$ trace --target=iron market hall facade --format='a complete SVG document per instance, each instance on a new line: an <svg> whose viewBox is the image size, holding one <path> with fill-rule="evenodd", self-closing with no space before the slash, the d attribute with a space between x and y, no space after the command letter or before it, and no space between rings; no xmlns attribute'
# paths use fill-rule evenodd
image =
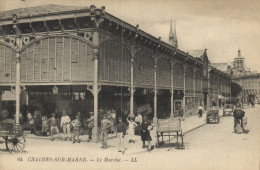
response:
<svg viewBox="0 0 260 170"><path fill-rule="evenodd" d="M158 118L177 117L180 106L184 107L186 117L197 114L198 105L202 104L208 110L214 100L217 104L219 99L226 100L230 95L230 75L211 66L207 54L207 50L196 50L188 53L180 50L178 46L175 24L173 29L170 25L169 43L163 42L161 38L157 38L141 30L138 25L134 26L106 12L105 7L97 8L93 5L89 7L81 7L50 5L46 5L0 12L0 96L0 111L4 107L16 115L16 123L19 123L19 113L26 114L26 109L32 112L38 111L39 113L49 115L54 111L58 115L63 109L72 116L81 111L82 117L87 116L90 111L94 111L94 121L93 136L97 142L98 126L98 110L102 107L114 107L119 112L126 111L130 113L135 113L137 109L149 114L156 122Z"/></svg>

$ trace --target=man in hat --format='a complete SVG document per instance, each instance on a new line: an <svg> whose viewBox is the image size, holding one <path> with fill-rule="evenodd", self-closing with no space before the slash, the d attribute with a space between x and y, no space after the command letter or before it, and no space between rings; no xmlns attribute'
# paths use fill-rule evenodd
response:
<svg viewBox="0 0 260 170"><path fill-rule="evenodd" d="M111 126L113 126L113 124L109 119L108 121L107 116L105 113L103 116L103 120L101 122L101 129L100 127L101 131L101 138L100 136L102 145L101 149L102 148L106 149L107 148L107 144L108 132Z"/></svg>
<svg viewBox="0 0 260 170"><path fill-rule="evenodd" d="M77 137L77 142L80 143L79 136L81 124L80 120L80 116L77 115L75 120L72 121L71 124L73 128L73 133L74 131L73 136L73 143L75 143L75 137Z"/></svg>
<svg viewBox="0 0 260 170"><path fill-rule="evenodd" d="M92 130L94 126L94 113L92 112L90 112L90 117L91 118L87 119L87 125L89 138L88 140L89 142L92 138Z"/></svg>
<svg viewBox="0 0 260 170"><path fill-rule="evenodd" d="M63 129L64 137L65 142L67 138L70 138L70 124L71 120L70 118L65 111L64 109L62 114L64 115L61 117L60 127Z"/></svg>
<svg viewBox="0 0 260 170"><path fill-rule="evenodd" d="M48 120L49 126L50 124L51 136L51 141L55 140L54 139L53 135L56 134L60 133L59 132L59 130L57 126L57 119L55 117L55 113L50 114L53 116Z"/></svg>
<svg viewBox="0 0 260 170"><path fill-rule="evenodd" d="M243 132L247 133L248 131L247 126L246 128L247 122L247 118L245 118L245 112L241 109L239 103L238 105L237 103L236 108L233 112L234 122L234 132L237 133L241 133ZM244 126L245 124L245 128Z"/></svg>

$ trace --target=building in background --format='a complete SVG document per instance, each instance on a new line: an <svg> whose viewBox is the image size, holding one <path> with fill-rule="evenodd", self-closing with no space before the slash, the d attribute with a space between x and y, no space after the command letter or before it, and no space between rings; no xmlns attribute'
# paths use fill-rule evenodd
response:
<svg viewBox="0 0 260 170"><path fill-rule="evenodd" d="M242 88L242 92L241 92L239 97L240 97L242 102L247 103L251 101L255 101L253 102L258 103L260 102L260 73L254 72L251 71L250 68L247 68L245 62L246 62L244 57L241 56L241 52L242 51L238 50L238 56L235 58L234 59L232 71L233 72L232 77L232 81L239 84Z"/></svg>

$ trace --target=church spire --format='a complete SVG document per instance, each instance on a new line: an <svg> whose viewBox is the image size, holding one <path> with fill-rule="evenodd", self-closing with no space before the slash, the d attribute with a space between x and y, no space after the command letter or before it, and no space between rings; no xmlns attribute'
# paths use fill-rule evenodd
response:
<svg viewBox="0 0 260 170"><path fill-rule="evenodd" d="M178 48L178 44L177 39L176 30L175 19L174 22L174 30L173 32L172 21L171 19L170 31L169 36L169 44L177 48Z"/></svg>
<svg viewBox="0 0 260 170"><path fill-rule="evenodd" d="M178 48L178 44L176 31L175 19L174 21L174 40L176 48Z"/></svg>
<svg viewBox="0 0 260 170"><path fill-rule="evenodd" d="M174 35L173 34L172 21L171 19L170 29L169 38L169 42L171 45L171 41L173 40Z"/></svg>

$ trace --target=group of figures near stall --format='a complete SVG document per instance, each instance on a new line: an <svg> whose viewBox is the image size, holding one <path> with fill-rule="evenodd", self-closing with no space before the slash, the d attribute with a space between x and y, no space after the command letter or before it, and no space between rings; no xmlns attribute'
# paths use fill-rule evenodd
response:
<svg viewBox="0 0 260 170"><path fill-rule="evenodd" d="M143 142L143 148L146 148L146 142L148 142L147 150L150 151L154 148L155 143L151 143L152 137L149 132L153 130L152 121L147 114L140 113L138 110L136 114L131 114L126 110L119 113L114 107L109 108L107 107L100 107L98 114L98 128L100 129L99 138L102 145L101 148L106 149L108 146L108 134L115 134L118 139L118 151L124 153L125 151L125 143L127 137L129 143L136 143L136 137L139 136ZM52 113L48 116L44 114L39 118L37 111L32 113L28 112L25 119L20 113L20 122L23 126L23 130L30 130L30 133L39 136L43 136L45 137L50 136L50 140L52 141L56 138L62 137L64 141L68 140L79 143L81 142L79 138L80 135L88 135L88 142L92 140L92 130L94 126L94 116L93 112L89 112L89 116L84 116L79 112L73 115L67 113L63 109L61 118L59 115L61 114ZM15 123L15 115L12 119L9 115L8 111L5 108L1 113L1 118L2 122ZM156 143L156 138L152 140Z"/></svg>

